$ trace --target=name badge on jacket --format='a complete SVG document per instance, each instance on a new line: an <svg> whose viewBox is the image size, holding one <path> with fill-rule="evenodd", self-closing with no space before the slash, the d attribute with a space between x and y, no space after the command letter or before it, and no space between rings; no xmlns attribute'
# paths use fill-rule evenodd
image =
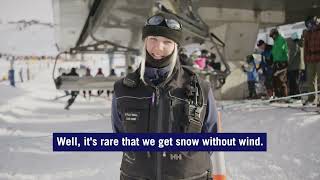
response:
<svg viewBox="0 0 320 180"><path fill-rule="evenodd" d="M138 120L140 116L140 112L126 112L125 115L125 120L128 121L137 121Z"/></svg>

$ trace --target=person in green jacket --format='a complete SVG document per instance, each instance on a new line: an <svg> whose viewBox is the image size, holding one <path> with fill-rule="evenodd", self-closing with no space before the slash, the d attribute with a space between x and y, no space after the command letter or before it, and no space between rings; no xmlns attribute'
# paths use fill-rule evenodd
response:
<svg viewBox="0 0 320 180"><path fill-rule="evenodd" d="M270 32L270 37L274 40L274 44L272 48L272 54L274 66L273 67L273 80L275 96L278 97L283 97L288 96L287 83L287 77L288 57L288 48L286 40L281 36L277 29L272 29Z"/></svg>

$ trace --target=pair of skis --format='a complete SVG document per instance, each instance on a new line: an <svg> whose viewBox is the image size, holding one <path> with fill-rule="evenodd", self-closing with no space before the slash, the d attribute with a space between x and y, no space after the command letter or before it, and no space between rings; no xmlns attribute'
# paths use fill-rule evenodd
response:
<svg viewBox="0 0 320 180"><path fill-rule="evenodd" d="M301 97L305 96L314 95L320 94L320 91L312 91L314 92L310 92L298 94L284 97L276 98L267 100L263 100L257 99L259 100L253 100L242 103L234 103L227 105L222 105L220 108L221 110L235 107L239 106L259 104L269 104L271 103L284 101L289 100L293 98Z"/></svg>

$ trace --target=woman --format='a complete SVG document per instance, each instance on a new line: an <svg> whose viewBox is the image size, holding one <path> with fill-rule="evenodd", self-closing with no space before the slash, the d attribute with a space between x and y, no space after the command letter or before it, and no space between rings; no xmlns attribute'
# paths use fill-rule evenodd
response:
<svg viewBox="0 0 320 180"><path fill-rule="evenodd" d="M149 18L143 28L144 49L145 57L142 61L139 68L134 72L129 74L124 78L116 82L114 86L114 93L112 105L112 120L114 132L120 133L215 133L216 129L217 115L216 108L212 92L210 86L190 70L180 65L178 58L178 46L181 42L182 38L182 28L176 16L160 13ZM209 152L124 152L122 160L120 179L124 180L135 179L155 180L191 179L204 180L211 179L212 167Z"/></svg>

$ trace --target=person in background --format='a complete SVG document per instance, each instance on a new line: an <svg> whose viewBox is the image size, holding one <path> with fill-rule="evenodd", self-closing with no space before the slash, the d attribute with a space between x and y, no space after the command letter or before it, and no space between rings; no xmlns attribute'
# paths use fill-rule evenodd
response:
<svg viewBox="0 0 320 180"><path fill-rule="evenodd" d="M289 52L288 71L288 79L289 91L289 95L293 95L300 94L300 86L299 88L300 80L301 75L300 77L301 72L305 69L304 61L301 57L301 42L297 33L296 32L292 34L290 38L287 39L288 48Z"/></svg>
<svg viewBox="0 0 320 180"><path fill-rule="evenodd" d="M320 90L319 86L320 82L320 28L320 19L315 16L311 16L306 19L305 24L307 28L308 29L304 30L303 35L304 59L306 67L306 85L307 87L309 92L314 92L316 89L316 84L318 85L317 89ZM319 108L320 105L320 101L319 94L318 94L318 99L316 99L317 96L313 95L309 95L307 101L303 103L306 104L304 105L309 104L315 102Z"/></svg>
<svg viewBox="0 0 320 180"><path fill-rule="evenodd" d="M109 77L112 76L116 76L115 69L111 69L109 76ZM102 74L103 74L103 73L102 72Z"/></svg>
<svg viewBox="0 0 320 180"><path fill-rule="evenodd" d="M21 67L20 66L19 75L21 83L23 83L23 68Z"/></svg>
<svg viewBox="0 0 320 180"><path fill-rule="evenodd" d="M277 97L283 97L288 96L287 81L287 77L288 57L288 48L287 43L280 33L279 33L277 29L272 29L270 32L269 36L274 40L274 44L272 48L273 68L273 83L275 95Z"/></svg>
<svg viewBox="0 0 320 180"><path fill-rule="evenodd" d="M272 46L266 43L262 40L259 40L257 44L257 46L261 51L261 56L262 58L258 68L256 69L258 70L262 69L263 74L264 78L264 85L266 89L267 93L266 93L268 98L272 98L274 93L273 90L273 69L272 50Z"/></svg>
<svg viewBox="0 0 320 180"><path fill-rule="evenodd" d="M98 71L95 77L105 77L103 71L102 73L102 68L98 68ZM97 96L100 96L104 91L105 90L97 90Z"/></svg>
<svg viewBox="0 0 320 180"><path fill-rule="evenodd" d="M83 76L88 77L92 77L91 72L92 71L88 68L86 68L86 74ZM92 95L92 91L90 90L88 90L89 100L91 96ZM86 98L86 90L83 90L83 97Z"/></svg>
<svg viewBox="0 0 320 180"><path fill-rule="evenodd" d="M249 94L248 99L255 99L259 97L257 97L256 88L257 76L258 76L257 72L256 65L254 58L252 55L248 55L246 58L246 61L248 66L243 65L241 66L243 71L247 73L247 78L248 88Z"/></svg>
<svg viewBox="0 0 320 180"><path fill-rule="evenodd" d="M71 91L70 95L71 93L71 95L70 99L67 101L67 105L65 107L66 110L69 110L70 107L74 102L76 98L79 93L79 91ZM78 73L76 72L76 68L72 68L70 72L71 73L66 74L66 76L75 76L79 77Z"/></svg>
<svg viewBox="0 0 320 180"><path fill-rule="evenodd" d="M108 90L107 91L107 98L111 97L110 96L110 92L112 91Z"/></svg>
<svg viewBox="0 0 320 180"><path fill-rule="evenodd" d="M179 58L181 65L190 66L194 65L193 64L188 56L185 51L187 51L183 48L182 47L179 51Z"/></svg>
<svg viewBox="0 0 320 180"><path fill-rule="evenodd" d="M197 68L201 70L204 70L205 69L207 64L206 65L207 61L209 52L207 50L203 49L202 51L201 49L201 54L194 62Z"/></svg>
<svg viewBox="0 0 320 180"><path fill-rule="evenodd" d="M216 54L212 53L211 52L207 60L207 66L209 66L213 69L219 71L221 71L221 64L220 62L216 62Z"/></svg>

